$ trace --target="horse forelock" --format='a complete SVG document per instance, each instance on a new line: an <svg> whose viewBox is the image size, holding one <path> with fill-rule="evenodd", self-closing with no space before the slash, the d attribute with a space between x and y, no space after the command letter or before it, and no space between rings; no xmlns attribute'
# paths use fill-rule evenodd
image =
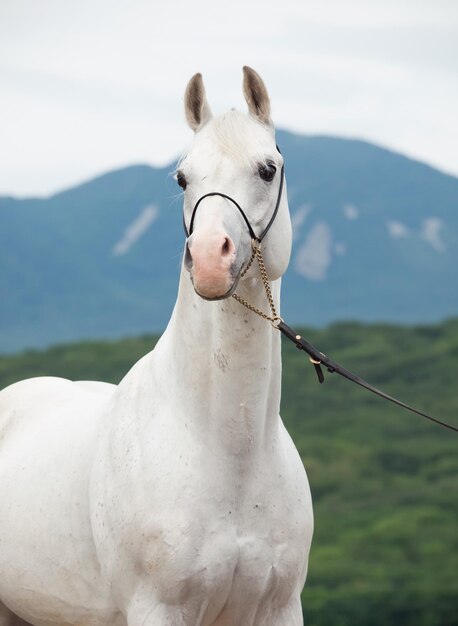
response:
<svg viewBox="0 0 458 626"><path fill-rule="evenodd" d="M267 159L271 158L273 129L260 122L254 118L235 109L230 110L211 119L200 132L204 133L206 137L214 140L221 152L229 157L243 167L252 168L257 168L260 163L265 163ZM179 159L181 164L188 155L188 151Z"/></svg>

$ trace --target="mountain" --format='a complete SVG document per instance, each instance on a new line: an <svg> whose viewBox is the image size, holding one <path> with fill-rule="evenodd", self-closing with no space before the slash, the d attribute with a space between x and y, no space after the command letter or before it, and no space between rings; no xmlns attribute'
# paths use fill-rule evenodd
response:
<svg viewBox="0 0 458 626"><path fill-rule="evenodd" d="M454 275L458 260L458 179L400 155L365 142L327 137L307 137L279 131L276 137L285 158L288 193L295 237L291 264L283 284L282 312L290 323L321 325L338 319L379 320L406 322L436 321L456 314L458 307L458 282ZM87 338L102 338L162 330L169 319L176 295L183 244L180 191L171 175L173 164L163 169L140 164L106 174L86 183L47 198L26 199L0 198L0 353Z"/></svg>

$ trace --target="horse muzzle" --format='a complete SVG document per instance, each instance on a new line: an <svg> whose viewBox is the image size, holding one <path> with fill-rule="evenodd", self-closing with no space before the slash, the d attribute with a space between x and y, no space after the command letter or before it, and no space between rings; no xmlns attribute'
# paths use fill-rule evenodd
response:
<svg viewBox="0 0 458 626"><path fill-rule="evenodd" d="M238 280L238 273L236 269L236 263L237 255L236 248L230 236L224 232L212 233L212 234L196 232L188 240L186 244L185 261L185 267L189 271L196 293L203 298L209 300L217 300L229 297L236 288Z"/></svg>

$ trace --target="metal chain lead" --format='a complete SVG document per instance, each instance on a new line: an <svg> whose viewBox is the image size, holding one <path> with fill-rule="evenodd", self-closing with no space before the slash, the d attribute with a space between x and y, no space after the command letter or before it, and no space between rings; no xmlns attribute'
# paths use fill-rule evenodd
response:
<svg viewBox="0 0 458 626"><path fill-rule="evenodd" d="M256 256L256 248L255 244L252 244L252 254L249 261L247 265L244 269L241 274L241 278L242 276L243 278L250 268Z"/></svg>
<svg viewBox="0 0 458 626"><path fill-rule="evenodd" d="M268 279L264 261L261 250L261 243L254 240L252 241L253 253L246 267L241 275L243 277L251 266L255 258L257 259L262 281L264 286L271 311L271 316L268 315L247 301L247 300L235 293L231 295L234 299L251 311L263 318L271 322L274 327L277 327L278 322L282 321L282 318L277 314L273 298Z"/></svg>

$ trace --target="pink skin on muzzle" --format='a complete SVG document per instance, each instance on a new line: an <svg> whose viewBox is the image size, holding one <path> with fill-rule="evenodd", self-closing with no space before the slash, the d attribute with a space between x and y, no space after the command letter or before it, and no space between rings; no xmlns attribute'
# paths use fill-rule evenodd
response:
<svg viewBox="0 0 458 626"><path fill-rule="evenodd" d="M203 297L209 299L220 298L228 294L233 285L234 277L231 271L236 259L236 248L230 236L224 231L208 233L195 231L188 245L188 252L192 263L188 265L196 292Z"/></svg>

